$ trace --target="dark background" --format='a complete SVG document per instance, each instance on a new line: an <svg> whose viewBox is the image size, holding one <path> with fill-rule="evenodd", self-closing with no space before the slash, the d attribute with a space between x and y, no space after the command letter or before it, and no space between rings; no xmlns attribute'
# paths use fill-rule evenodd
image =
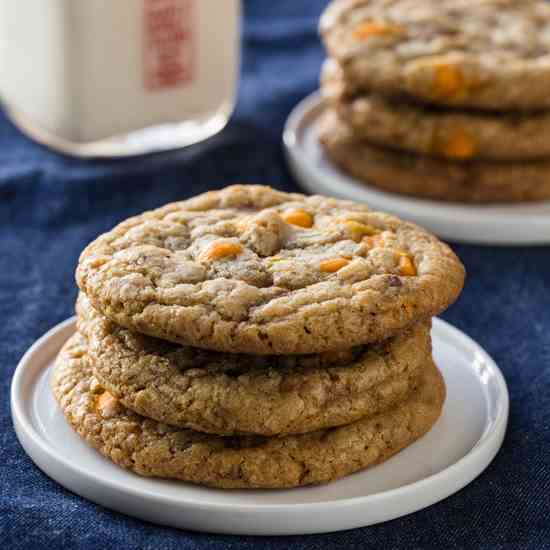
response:
<svg viewBox="0 0 550 550"><path fill-rule="evenodd" d="M210 189L237 182L265 183L286 190L297 190L282 157L280 136L287 113L304 96L315 89L323 53L315 28L325 1L245 1L242 78L236 114L227 129L207 143L186 150L138 160L87 162L60 156L28 141L0 114L0 540L5 548L106 548L114 545L125 548L294 548L298 549L391 547L416 548L544 548L550 541L550 260L548 248L489 248L454 246L468 269L468 281L461 299L443 317L468 333L490 352L506 375L512 399L509 430L502 450L486 472L457 495L416 514L381 525L334 534L304 537L262 538L209 535L158 527L109 511L73 495L42 474L27 457L15 438L9 411L9 387L14 368L26 349L45 331L71 315L76 292L72 274L80 251L88 241L129 215Z"/></svg>

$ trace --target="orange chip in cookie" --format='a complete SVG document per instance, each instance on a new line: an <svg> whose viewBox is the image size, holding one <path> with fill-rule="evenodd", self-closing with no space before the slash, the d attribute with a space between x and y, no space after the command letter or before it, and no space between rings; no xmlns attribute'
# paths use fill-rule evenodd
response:
<svg viewBox="0 0 550 550"><path fill-rule="evenodd" d="M282 219L287 223L292 225L304 228L311 228L313 225L313 216L309 213L303 210L293 210L286 212L281 215Z"/></svg>
<svg viewBox="0 0 550 550"><path fill-rule="evenodd" d="M377 235L368 236L363 238L362 242L366 243L369 248L374 248L378 246L384 246L384 239L382 234L375 234Z"/></svg>
<svg viewBox="0 0 550 550"><path fill-rule="evenodd" d="M348 220L344 222L347 229L351 237L355 242L359 242L366 236L373 236L381 232L380 230L373 226L368 224L364 224L353 220Z"/></svg>
<svg viewBox="0 0 550 550"><path fill-rule="evenodd" d="M399 259L399 271L402 276L417 276L417 271L412 259L408 256L402 255Z"/></svg>
<svg viewBox="0 0 550 550"><path fill-rule="evenodd" d="M473 138L466 130L459 128L451 134L452 135L437 148L445 157L456 159L467 159L473 157L475 150L475 143Z"/></svg>
<svg viewBox="0 0 550 550"><path fill-rule="evenodd" d="M242 246L236 243L228 242L213 242L208 246L206 250L202 252L200 256L200 260L215 260L227 257L234 256L238 255L242 250Z"/></svg>
<svg viewBox="0 0 550 550"><path fill-rule="evenodd" d="M464 76L460 68L455 65L442 62L443 63L437 63L434 67L434 95L441 97L453 97L465 92L467 88Z"/></svg>
<svg viewBox="0 0 550 550"><path fill-rule="evenodd" d="M353 32L354 38L364 41L374 37L390 36L398 34L402 34L405 30L402 26L395 24L386 22L364 21L355 28Z"/></svg>
<svg viewBox="0 0 550 550"><path fill-rule="evenodd" d="M335 258L323 261L320 263L319 268L321 272L330 273L334 273L338 271L344 267L349 264L350 260L346 258L341 257L339 258Z"/></svg>
<svg viewBox="0 0 550 550"><path fill-rule="evenodd" d="M117 398L109 392L105 391L98 396L97 401L97 408L103 417L109 417L116 413L118 404Z"/></svg>

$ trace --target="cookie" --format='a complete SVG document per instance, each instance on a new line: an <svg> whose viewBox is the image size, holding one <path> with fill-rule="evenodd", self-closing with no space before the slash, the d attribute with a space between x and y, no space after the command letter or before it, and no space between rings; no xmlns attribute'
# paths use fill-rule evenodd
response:
<svg viewBox="0 0 550 550"><path fill-rule="evenodd" d="M448 247L419 227L383 213L371 212L366 205L324 197L282 193L264 186L232 186L131 218L91 243L82 253L76 273L77 283L98 311L122 326L170 341L224 352L262 354L322 353L382 340L415 322L436 315L456 299L463 285L464 267Z"/></svg>
<svg viewBox="0 0 550 550"><path fill-rule="evenodd" d="M331 112L326 112L319 129L321 143L329 159L347 173L368 184L390 192L435 200L471 203L514 203L545 200L550 199L550 161L511 162L477 161L459 162L444 160L385 149L357 139L349 127L344 124Z"/></svg>
<svg viewBox="0 0 550 550"><path fill-rule="evenodd" d="M432 104L477 108L495 111L512 110L532 110L550 107L550 5L542 0L346 0L331 2L320 20L320 31L330 56L342 64L350 90L368 90L390 96L406 96Z"/></svg>
<svg viewBox="0 0 550 550"><path fill-rule="evenodd" d="M439 417L445 396L445 387L441 376L431 361L425 365L422 376L411 397L392 410L341 427L300 435L272 438L256 436L222 437L172 427L133 413L108 392L103 390L93 375L87 355L85 340L77 333L67 343L57 359L51 381L54 395L69 424L89 444L115 463L140 475L176 479L221 488L278 488L325 483L384 461L426 433Z"/></svg>
<svg viewBox="0 0 550 550"><path fill-rule="evenodd" d="M342 98L341 69L334 61L328 59L323 68L322 87L323 97L342 121L350 127L357 138L365 139L375 145L453 160L486 159L511 160L522 160L550 157L550 112L532 114L518 113L486 113L478 111L461 111L431 107L388 99L382 95L366 93L350 98Z"/></svg>
<svg viewBox="0 0 550 550"><path fill-rule="evenodd" d="M258 356L219 353L171 343L130 331L113 323L94 310L82 294L77 305L80 332L86 338L95 376L102 386L133 411L171 425L221 435L246 434L275 435L307 432L349 423L362 417L386 410L407 396L416 382L419 371L431 355L430 323L419 323L384 343L317 355L281 356Z"/></svg>

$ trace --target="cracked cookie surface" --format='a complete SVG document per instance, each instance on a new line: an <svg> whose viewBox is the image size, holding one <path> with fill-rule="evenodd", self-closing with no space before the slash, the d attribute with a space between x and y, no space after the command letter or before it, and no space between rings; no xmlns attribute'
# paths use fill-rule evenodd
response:
<svg viewBox="0 0 550 550"><path fill-rule="evenodd" d="M133 413L102 387L93 375L84 338L77 333L66 344L58 356L51 380L52 390L67 421L86 442L119 466L144 476L171 478L219 488L278 488L325 483L384 461L426 433L439 418L445 395L445 387L442 377L431 360L425 366L417 387L408 399L390 411L340 427L307 434L273 438L255 436L221 437L172 427Z"/></svg>
<svg viewBox="0 0 550 550"><path fill-rule="evenodd" d="M368 90L394 96L407 96L433 104L478 108L497 111L508 109L529 110L547 108L550 104L550 5L542 0L363 0L342 0L333 2L321 17L320 30L329 54L343 65L346 80L351 90Z"/></svg>
<svg viewBox="0 0 550 550"><path fill-rule="evenodd" d="M319 127L320 141L329 159L347 173L367 184L390 192L436 200L469 203L514 203L550 200L550 161L544 160L498 162L485 160L455 161L439 159L383 148L357 138L349 127L336 117L335 113L326 111Z"/></svg>
<svg viewBox="0 0 550 550"><path fill-rule="evenodd" d="M133 411L171 425L221 435L246 434L275 435L307 432L345 424L385 410L405 399L415 385L420 369L429 359L431 351L430 322L419 323L383 343L317 355L267 356L229 354L174 344L134 332L115 324L94 310L85 296L80 295L77 306L79 331L86 339L94 374L102 386Z"/></svg>
<svg viewBox="0 0 550 550"><path fill-rule="evenodd" d="M439 313L457 298L464 281L464 267L449 248L424 230L386 214L370 211L366 205L324 197L282 193L264 186L234 186L214 191L131 218L95 240L82 253L76 273L77 283L98 311L122 326L170 341L226 352L258 354L317 353L344 349L385 339L411 324Z"/></svg>
<svg viewBox="0 0 550 550"><path fill-rule="evenodd" d="M477 111L459 111L451 109L436 108L395 100L376 94L366 92L347 99L342 91L345 87L341 69L333 60L327 60L323 66L322 89L323 97L341 120L351 128L358 139L365 139L375 145L457 161L474 159L523 160L550 157L550 112L524 113L515 112L494 114Z"/></svg>

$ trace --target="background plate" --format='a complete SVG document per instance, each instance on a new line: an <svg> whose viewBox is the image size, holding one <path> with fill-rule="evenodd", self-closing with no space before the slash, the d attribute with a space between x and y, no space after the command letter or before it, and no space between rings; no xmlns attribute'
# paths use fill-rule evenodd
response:
<svg viewBox="0 0 550 550"><path fill-rule="evenodd" d="M333 196L368 203L373 209L386 211L419 224L439 236L451 241L498 245L550 244L550 202L510 205L468 205L456 203L446 203L414 198L380 191L349 176L333 165L324 155L318 140L318 123L323 107L319 94L315 93L306 98L296 106L287 120L283 137L288 161L292 172L302 187L308 192Z"/></svg>
<svg viewBox="0 0 550 550"><path fill-rule="evenodd" d="M114 510L157 523L181 528L231 534L301 534L326 532L364 526L392 519L424 508L450 495L465 486L485 469L501 446L507 423L509 399L505 381L492 359L470 338L443 321L434 318L433 333L434 357L447 383L447 399L442 416L427 435L385 463L328 485L287 490L226 491L195 486L187 483L140 477L119 468L86 445L67 425L49 390L50 366L60 348L75 329L74 317L55 327L32 346L19 363L12 384L11 402L14 425L20 442L33 460L45 473L75 493Z"/></svg>

